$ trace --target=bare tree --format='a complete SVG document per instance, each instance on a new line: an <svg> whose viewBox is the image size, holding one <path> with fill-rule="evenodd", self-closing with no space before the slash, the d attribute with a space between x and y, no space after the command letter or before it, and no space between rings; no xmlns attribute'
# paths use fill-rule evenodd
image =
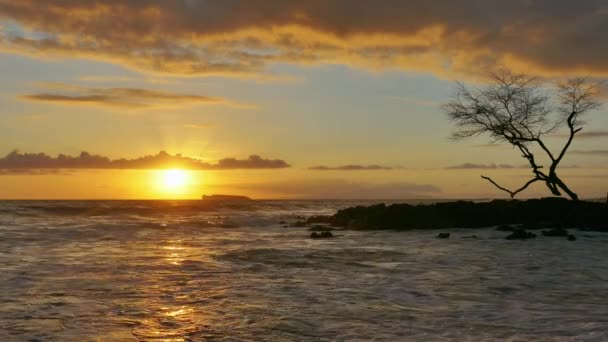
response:
<svg viewBox="0 0 608 342"><path fill-rule="evenodd" d="M573 200L578 200L578 196L557 176L557 168L564 157L576 134L582 130L584 114L601 106L597 96L599 84L591 84L586 79L578 78L557 83L554 94L549 93L536 78L503 70L492 75L492 82L483 88L470 90L463 83L458 83L456 95L442 107L457 128L451 138L458 140L484 135L488 135L493 142L507 142L517 149L528 162L532 170L533 177L518 189L510 190L498 184L489 177L481 175L483 179L487 180L499 189L508 193L512 198L535 182L544 182L553 195L561 196L562 190ZM543 140L545 136L564 127L569 131L567 140L557 154L552 153ZM533 153L534 148L545 153L550 163L548 170L540 164Z"/></svg>

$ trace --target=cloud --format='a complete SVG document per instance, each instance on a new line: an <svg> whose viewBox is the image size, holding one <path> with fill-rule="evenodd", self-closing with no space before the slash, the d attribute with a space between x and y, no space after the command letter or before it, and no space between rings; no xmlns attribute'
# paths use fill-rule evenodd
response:
<svg viewBox="0 0 608 342"><path fill-rule="evenodd" d="M608 156L608 150L574 150L570 153L582 155L601 156Z"/></svg>
<svg viewBox="0 0 608 342"><path fill-rule="evenodd" d="M576 134L575 139L586 139L607 138L608 136L608 131L604 130L588 130L590 131L583 130L583 131ZM559 133L561 134L552 135L548 136L552 138L556 138L567 139L570 135L566 133Z"/></svg>
<svg viewBox="0 0 608 342"><path fill-rule="evenodd" d="M516 166L508 164L497 164L493 163L489 164L464 163L459 165L449 166L444 169L452 170L461 169L507 169L522 168L526 168L529 166Z"/></svg>
<svg viewBox="0 0 608 342"><path fill-rule="evenodd" d="M249 184L245 184L225 185L239 192L257 191L268 194L275 198L286 198L335 199L402 199L429 198L441 194L442 190L438 186L427 184L417 184L404 182L386 183L379 184L359 182L351 182L343 180L331 179L320 179L322 180L308 181Z"/></svg>
<svg viewBox="0 0 608 342"><path fill-rule="evenodd" d="M333 166L335 167L329 166L314 166L309 168L309 170L328 171L334 170L347 171L351 171L374 170L392 170L392 167L386 166L377 165L371 164L373 165L353 165Z"/></svg>
<svg viewBox="0 0 608 342"><path fill-rule="evenodd" d="M596 131L583 131L577 134L576 137L578 139L602 138L607 138L608 136L608 131L603 130L600 130Z"/></svg>
<svg viewBox="0 0 608 342"><path fill-rule="evenodd" d="M133 88L91 88L69 85L58 83L41 83L41 85L47 88L51 88L50 91L32 94L22 95L21 98L26 100L33 101L72 105L105 106L139 109L144 108L175 106L182 106L196 104L224 104L229 103L223 99L199 95L186 94L182 94L164 91Z"/></svg>
<svg viewBox="0 0 608 342"><path fill-rule="evenodd" d="M257 155L252 155L247 159L241 160L233 158L226 158L220 160L212 167L218 169L273 169L286 168L291 166L284 161L279 159L271 160L265 159Z"/></svg>
<svg viewBox="0 0 608 342"><path fill-rule="evenodd" d="M44 175L69 175L70 173L64 170L60 169L33 169L22 168L18 169L0 169L0 176L12 176L25 175L29 176Z"/></svg>
<svg viewBox="0 0 608 342"><path fill-rule="evenodd" d="M6 172L18 172L28 170L73 169L155 169L178 168L197 170L218 170L241 169L278 169L291 167L288 163L279 159L266 159L253 154L246 159L224 158L215 163L210 163L178 154L172 155L162 151L155 155L149 155L133 159L118 159L112 160L107 157L83 152L76 157L60 154L55 158L44 153L21 153L17 151L12 151L0 160L0 168Z"/></svg>
<svg viewBox="0 0 608 342"><path fill-rule="evenodd" d="M529 169L531 166L524 164L519 165L503 164L497 164L493 163L489 164L484 164L468 163L469 162L457 165L451 166L443 168L446 170L458 170L481 169ZM573 165L560 165L559 168L562 169L571 169L580 168L580 166L571 164Z"/></svg>
<svg viewBox="0 0 608 342"><path fill-rule="evenodd" d="M299 0L290 1L262 0L205 1L201 0L166 1L150 0L133 1L60 0L0 0L0 17L11 23L0 28L0 50L42 56L70 56L90 58L122 64L142 71L188 75L249 75L264 72L270 64L283 62L310 65L332 63L347 64L372 69L397 68L441 73L450 72L477 74L494 65L501 64L518 70L547 74L577 73L608 75L608 19L608 6L604 1L580 0L575 3L568 0L523 0L482 2L475 0L398 1L394 0Z"/></svg>

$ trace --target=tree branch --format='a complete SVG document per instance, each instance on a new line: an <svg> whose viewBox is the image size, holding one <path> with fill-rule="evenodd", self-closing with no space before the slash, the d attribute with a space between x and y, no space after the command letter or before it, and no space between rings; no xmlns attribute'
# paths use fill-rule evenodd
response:
<svg viewBox="0 0 608 342"><path fill-rule="evenodd" d="M509 193L510 197L513 198L520 192L524 190L533 183L542 179L538 178L534 178L530 180L521 187L519 189L512 191L499 185L493 180L489 177L485 176L482 175L481 178L485 179L491 183L496 187L501 190L506 192Z"/></svg>
<svg viewBox="0 0 608 342"><path fill-rule="evenodd" d="M573 140L576 133L580 131L581 128L576 129L573 123L573 120L577 114L578 113L573 111L569 116L567 120L567 124L569 128L570 132L569 137L566 143L563 147L560 153L556 159L555 158L551 169L553 171L555 171L559 163L565 155Z"/></svg>

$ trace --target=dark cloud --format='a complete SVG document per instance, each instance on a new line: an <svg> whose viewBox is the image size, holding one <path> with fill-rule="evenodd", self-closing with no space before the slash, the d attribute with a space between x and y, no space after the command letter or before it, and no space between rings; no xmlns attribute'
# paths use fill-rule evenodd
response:
<svg viewBox="0 0 608 342"><path fill-rule="evenodd" d="M328 171L336 170L343 171L347 171L382 170L392 170L393 168L388 166L374 165L344 165L342 166L314 166L309 168L309 170Z"/></svg>
<svg viewBox="0 0 608 342"><path fill-rule="evenodd" d="M358 182L351 182L343 180L330 179L310 181L249 184L226 185L238 192L257 191L269 194L274 198L293 197L300 198L323 199L415 199L429 198L440 195L442 191L439 187L428 184L417 184L402 182L386 183L378 184Z"/></svg>
<svg viewBox="0 0 608 342"><path fill-rule="evenodd" d="M463 164L451 166L446 167L445 169L451 170L452 169L508 169L521 168L525 168L528 166L516 166L508 164L497 164L493 163L489 164L463 163Z"/></svg>
<svg viewBox="0 0 608 342"><path fill-rule="evenodd" d="M582 155L601 156L608 156L608 150L574 150L570 153Z"/></svg>
<svg viewBox="0 0 608 342"><path fill-rule="evenodd" d="M19 172L26 173L30 170L71 169L153 169L180 168L196 170L217 170L240 169L277 169L291 167L288 163L279 159L266 159L253 154L246 159L224 158L215 163L210 163L178 154L172 155L162 151L155 155L149 155L133 159L118 159L112 160L107 157L83 152L77 156L71 156L60 154L56 157L41 153L22 153L14 151L0 159L0 168L6 172Z"/></svg>
<svg viewBox="0 0 608 342"><path fill-rule="evenodd" d="M242 0L220 1L189 0L173 1L151 0L126 1L114 0L0 0L0 16L24 28L20 31L7 24L0 29L0 49L45 56L56 54L92 58L119 63L141 70L182 74L248 74L260 72L270 63L287 62L308 64L343 63L373 68L400 68L439 72L452 71L471 73L483 72L484 67L501 64L517 69L556 74L575 72L608 75L608 2L601 0L513 0L509 1L449 0L412 1L390 0L369 1L365 0Z"/></svg>
<svg viewBox="0 0 608 342"><path fill-rule="evenodd" d="M52 88L52 92L45 92L23 95L21 98L32 101L36 101L65 104L123 107L132 108L146 108L170 106L182 106L192 104L213 104L228 103L225 100L206 96L187 94L183 94L154 90L131 88L91 88L61 84L53 84L46 83L42 85L47 88Z"/></svg>

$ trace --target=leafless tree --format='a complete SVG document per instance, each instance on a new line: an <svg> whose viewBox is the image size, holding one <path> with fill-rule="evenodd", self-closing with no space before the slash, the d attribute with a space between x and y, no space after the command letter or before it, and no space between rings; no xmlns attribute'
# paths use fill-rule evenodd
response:
<svg viewBox="0 0 608 342"><path fill-rule="evenodd" d="M484 135L488 135L493 142L505 142L517 149L528 162L532 170L533 177L518 189L510 190L498 184L489 177L481 175L483 179L487 180L499 189L508 193L512 198L535 182L544 182L553 195L560 196L563 190L572 200L578 200L578 196L557 176L557 169L577 133L581 131L584 123L583 116L588 112L601 107L597 97L600 84L593 84L582 78L570 79L557 83L554 92L548 91L538 79L521 74L516 74L506 70L492 74L492 83L480 89L470 89L458 82L456 95L442 107L456 127L452 138L458 140ZM567 140L556 155L547 146L543 140L547 135L565 127L568 131ZM533 153L534 148L544 152L550 163L548 170L540 164Z"/></svg>

